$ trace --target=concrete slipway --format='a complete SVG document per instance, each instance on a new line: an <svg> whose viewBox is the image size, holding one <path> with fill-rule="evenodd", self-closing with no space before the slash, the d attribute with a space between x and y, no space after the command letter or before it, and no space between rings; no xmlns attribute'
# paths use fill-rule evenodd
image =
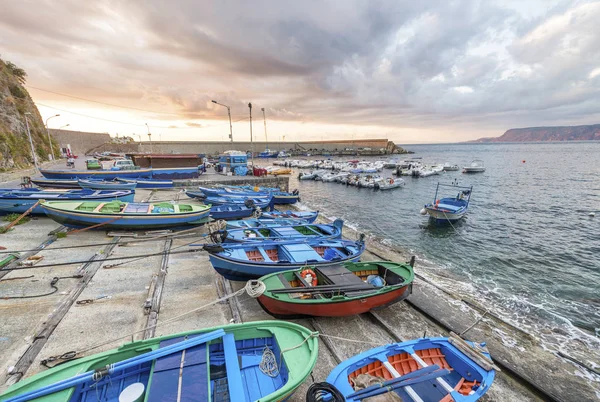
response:
<svg viewBox="0 0 600 402"><path fill-rule="evenodd" d="M0 237L0 245L8 250L33 250L49 240L56 240L34 255L45 257L35 267L1 272L0 293L0 392L19 379L44 370L41 361L73 351L86 355L110 349L131 340L240 321L268 320L273 319L263 311L255 300L244 294L234 299L199 310L194 310L241 288L245 284L225 281L213 270L205 252L176 252L189 250L188 243L205 241L204 228L178 235L157 237L148 241L125 236L107 236L106 231L87 231L58 238L53 234L64 229L49 219L40 216ZM463 302L460 296L450 294L424 278L416 280L413 295L406 301L371 313L353 317L305 319L295 321L325 335L347 339L321 337L320 356L313 375L315 381L323 381L337 362L377 345L424 336L447 335L449 330L461 332L475 324L464 337L486 342L493 356L503 369L484 400L491 401L534 401L541 400L590 401L600 399L600 385L590 372L543 349L533 337L490 316L481 318L481 311ZM385 259L406 262L410 256L383 246L376 242L368 242L368 249L362 260ZM136 201L173 199L181 194L177 191L151 191L137 190ZM102 261L107 258L160 253L165 250L173 252L136 260ZM600 361L597 350L588 350L575 357L585 362ZM59 276L55 293L46 296L11 299L6 297L41 295L53 291L50 282ZM309 381L292 397L291 401L303 401ZM358 234L345 227L345 236L355 238ZM65 262L71 264L43 268L39 266ZM64 248L86 244L97 244L86 248ZM506 338L514 339L514 345L506 345ZM158 327L143 330L156 322ZM415 271L419 273L419 261Z"/></svg>

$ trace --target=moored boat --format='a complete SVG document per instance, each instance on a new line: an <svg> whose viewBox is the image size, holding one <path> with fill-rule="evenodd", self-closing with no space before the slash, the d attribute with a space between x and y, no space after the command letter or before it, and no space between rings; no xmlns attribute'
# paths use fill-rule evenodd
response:
<svg viewBox="0 0 600 402"><path fill-rule="evenodd" d="M241 219L252 216L257 210L257 207L249 207L245 205L229 204L219 205L211 206L210 213L211 218L216 219L214 220L225 219L223 220Z"/></svg>
<svg viewBox="0 0 600 402"><path fill-rule="evenodd" d="M374 188L375 190L379 190L384 191L402 187L406 184L402 178L388 178L383 181L384 182L379 182L375 183Z"/></svg>
<svg viewBox="0 0 600 402"><path fill-rule="evenodd" d="M71 202L51 201L41 201L40 205L46 215L57 222L70 227L83 227L96 226L100 229L157 229L170 228L188 225L197 225L205 223L208 219L210 211L210 205L177 204L167 202L153 203L132 203L116 201L107 202L75 201Z"/></svg>
<svg viewBox="0 0 600 402"><path fill-rule="evenodd" d="M136 401L156 402L181 400L190 401L279 401L287 398L303 383L313 370L318 356L318 339L307 329L297 324L281 321L257 321L241 324L233 324L192 331L129 343L115 349L67 362L23 380L12 386L0 397L1 401L20 402L32 400L61 402L102 400L107 402ZM268 371L261 362L265 356L274 356Z"/></svg>
<svg viewBox="0 0 600 402"><path fill-rule="evenodd" d="M491 359L485 343L472 343L453 334L448 338L422 338L405 342L390 344L363 352L344 361L332 370L326 380L329 392L335 387L336 394L326 400L333 402L352 402L366 400L375 396L393 392L403 401L442 402L448 401L465 402L476 401L488 391L494 380L497 368ZM307 397L325 393L320 383L309 388Z"/></svg>
<svg viewBox="0 0 600 402"><path fill-rule="evenodd" d="M443 170L446 171L456 171L460 170L460 167L457 165L452 165L449 163L445 163L443 166Z"/></svg>
<svg viewBox="0 0 600 402"><path fill-rule="evenodd" d="M302 224L298 225L250 228L227 230L226 242L256 242L272 240L296 240L319 239L338 239L342 237L343 221L339 219L330 224Z"/></svg>
<svg viewBox="0 0 600 402"><path fill-rule="evenodd" d="M463 173L478 173L485 172L484 162L481 160L473 160L469 166L465 166L463 169Z"/></svg>
<svg viewBox="0 0 600 402"><path fill-rule="evenodd" d="M81 189L75 190L44 190L34 188L30 189L0 189L0 214L17 213L23 213L36 204L39 200L68 201L93 201L106 202L116 200L127 202L133 202L134 198L134 192L129 190L122 191ZM38 205L29 213L34 214L44 214L43 209Z"/></svg>
<svg viewBox="0 0 600 402"><path fill-rule="evenodd" d="M219 245L206 245L205 249L209 254L210 261L214 269L227 279L235 281L246 281L250 279L255 279L270 273L299 268L305 265L325 266L336 265L348 261L358 261L365 248L364 241L330 240L317 240L303 241L266 241L258 243L231 243Z"/></svg>
<svg viewBox="0 0 600 402"><path fill-rule="evenodd" d="M311 223L304 219L284 218L269 219L263 218L250 218L250 219L227 221L227 229L249 228L264 227L285 226L306 224Z"/></svg>
<svg viewBox="0 0 600 402"><path fill-rule="evenodd" d="M355 263L351 262L326 267L306 266L301 268L268 275L259 279L265 286L265 291L257 300L266 312L276 317L293 316L344 316L361 314L375 308L401 301L411 294L414 277L413 268L408 264L380 261Z"/></svg>
<svg viewBox="0 0 600 402"><path fill-rule="evenodd" d="M92 180L78 179L79 187L83 188L99 190L135 190L137 183L127 183L116 181L102 181Z"/></svg>
<svg viewBox="0 0 600 402"><path fill-rule="evenodd" d="M421 212L422 216L428 214L436 223L453 222L459 220L467 213L470 201L472 191L472 187L463 187L455 185L447 185L438 183L433 202L425 205ZM437 198L441 187L447 189L460 190L455 197Z"/></svg>
<svg viewBox="0 0 600 402"><path fill-rule="evenodd" d="M290 210L286 211L282 211L274 210L269 212L265 211L262 212L261 218L270 219L288 218L297 219L305 219L308 223L312 223L318 218L319 211L292 211Z"/></svg>
<svg viewBox="0 0 600 402"><path fill-rule="evenodd" d="M200 191L208 197L212 196L223 197L236 197L259 198L266 198L273 197L273 204L291 204L296 203L299 199L299 191L295 190L292 192L286 192L275 189L269 189L256 191L247 189L236 189L228 187L222 188L213 188L199 187Z"/></svg>

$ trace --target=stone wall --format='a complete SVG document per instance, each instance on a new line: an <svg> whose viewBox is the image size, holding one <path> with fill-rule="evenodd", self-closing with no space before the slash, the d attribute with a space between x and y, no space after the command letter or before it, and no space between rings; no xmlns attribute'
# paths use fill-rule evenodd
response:
<svg viewBox="0 0 600 402"><path fill-rule="evenodd" d="M77 155L83 155L92 148L101 146L111 141L111 137L106 133L99 133L75 131L68 130L50 129L50 133L55 140L59 145L61 149L67 147L67 144L69 144L73 153Z"/></svg>

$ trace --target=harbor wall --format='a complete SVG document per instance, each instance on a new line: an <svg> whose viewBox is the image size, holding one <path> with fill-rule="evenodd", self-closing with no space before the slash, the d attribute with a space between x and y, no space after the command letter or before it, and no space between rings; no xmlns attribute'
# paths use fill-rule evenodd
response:
<svg viewBox="0 0 600 402"><path fill-rule="evenodd" d="M70 145L72 152L77 155L84 155L89 149L103 145L111 141L110 135L106 133L98 133L77 131L54 129L50 129L49 131L51 135L59 145L60 149L66 148L68 144Z"/></svg>

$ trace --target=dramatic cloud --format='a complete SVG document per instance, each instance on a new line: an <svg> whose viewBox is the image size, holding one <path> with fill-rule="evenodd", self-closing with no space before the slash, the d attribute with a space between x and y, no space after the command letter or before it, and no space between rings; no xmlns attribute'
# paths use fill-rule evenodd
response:
<svg viewBox="0 0 600 402"><path fill-rule="evenodd" d="M246 132L249 101L254 104L253 114L260 119L263 106L274 135L318 138L325 133L350 136L388 136L396 141L455 141L502 133L508 127L596 123L600 120L600 30L600 3L580 1L431 1L427 2L375 1L230 1L208 2L198 0L126 2L111 0L94 2L37 0L4 3L0 15L0 47L3 57L27 69L30 85L76 98L30 89L43 114L78 112L70 117L80 129L108 131L131 130L142 133L146 121L174 138L218 138L228 131L227 109L210 101L215 100L231 107L234 132ZM84 117L95 116L126 122L127 126ZM78 98L103 102L94 104Z"/></svg>

